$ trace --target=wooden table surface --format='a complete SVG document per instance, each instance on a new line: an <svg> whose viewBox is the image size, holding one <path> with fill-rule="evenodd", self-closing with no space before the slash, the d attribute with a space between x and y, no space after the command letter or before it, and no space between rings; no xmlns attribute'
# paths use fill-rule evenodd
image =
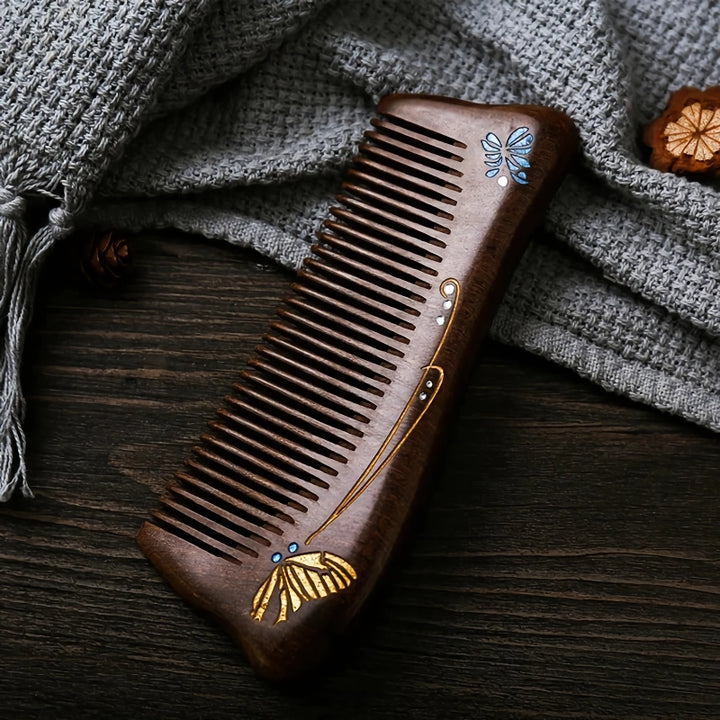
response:
<svg viewBox="0 0 720 720"><path fill-rule="evenodd" d="M325 670L297 687L277 687L256 680L239 651L212 621L192 611L158 576L134 544L135 533L264 330L291 277L254 255L226 246L170 235L135 239L137 271L116 294L92 293L68 276L56 254L45 272L25 359L30 477L36 500L16 499L0 509L0 719L42 718L196 718L244 720L258 718L620 718L720 718L720 442L712 433L607 393L565 370L516 350L486 342L456 418L446 460L411 537L363 617Z"/></svg>

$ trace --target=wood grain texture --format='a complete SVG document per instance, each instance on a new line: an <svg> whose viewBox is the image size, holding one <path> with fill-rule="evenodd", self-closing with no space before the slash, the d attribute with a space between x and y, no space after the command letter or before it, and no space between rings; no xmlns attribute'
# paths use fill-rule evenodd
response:
<svg viewBox="0 0 720 720"><path fill-rule="evenodd" d="M673 92L663 113L643 129L643 141L651 151L649 162L650 166L661 171L694 176L716 177L720 171L720 85L703 89L683 87Z"/></svg>
<svg viewBox="0 0 720 720"><path fill-rule="evenodd" d="M25 366L31 477L37 498L0 507L0 709L6 718L512 718L720 718L720 445L713 434L607 394L567 372L517 351L486 343L452 429L448 455L409 543L365 614L327 670L303 686L283 690L256 680L240 652L211 621L195 613L163 583L135 546L134 535L172 473L259 338L291 277L261 264L256 256L198 241L162 236L139 241L136 276L114 297L86 294L63 280L50 262L29 340Z"/></svg>

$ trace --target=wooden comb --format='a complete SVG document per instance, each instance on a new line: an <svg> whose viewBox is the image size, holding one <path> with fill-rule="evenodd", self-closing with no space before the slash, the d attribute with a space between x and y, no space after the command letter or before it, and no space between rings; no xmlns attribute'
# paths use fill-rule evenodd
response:
<svg viewBox="0 0 720 720"><path fill-rule="evenodd" d="M205 435L137 538L144 553L183 598L214 615L243 649L259 676L277 679L301 675L323 656L332 637L352 619L375 584L395 546L448 423L450 411L468 373L474 353L528 235L562 177L577 142L572 122L560 112L536 106L487 106L432 96L395 95L383 99L347 174L338 202L319 234L319 240L267 334Z"/></svg>

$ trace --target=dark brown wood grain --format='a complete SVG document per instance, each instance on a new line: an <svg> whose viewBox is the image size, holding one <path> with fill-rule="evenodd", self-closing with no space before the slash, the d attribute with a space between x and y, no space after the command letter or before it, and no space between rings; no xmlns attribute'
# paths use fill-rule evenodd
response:
<svg viewBox="0 0 720 720"><path fill-rule="evenodd" d="M286 680L308 676L363 606L391 558L415 507L424 481L434 473L438 452L479 342L484 336L510 273L576 150L576 131L569 117L553 109L523 105L489 106L421 94L384 97L377 109L382 122L366 133L311 258L305 261L298 279L220 411L138 535L139 546L166 580L189 602L216 617L245 652L260 678ZM489 157L498 167L488 173Z"/></svg>
<svg viewBox="0 0 720 720"><path fill-rule="evenodd" d="M37 497L0 508L0 715L4 718L397 718L720 718L720 571L719 448L716 435L606 393L566 371L517 351L489 343L482 348L452 429L447 457L406 548L337 657L301 687L282 689L257 681L239 650L213 622L196 614L161 580L135 546L134 535L206 419L260 337L291 277L247 253L197 240L158 236L137 241L137 273L114 297L83 292L48 267L25 360L31 478Z"/></svg>

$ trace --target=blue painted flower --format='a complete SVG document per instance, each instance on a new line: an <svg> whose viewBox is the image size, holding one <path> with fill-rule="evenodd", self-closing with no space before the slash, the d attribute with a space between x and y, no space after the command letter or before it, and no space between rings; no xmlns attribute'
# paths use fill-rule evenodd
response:
<svg viewBox="0 0 720 720"><path fill-rule="evenodd" d="M513 180L521 184L527 184L528 180L525 170L531 167L527 156L532 151L533 136L527 127L520 127L511 132L504 145L495 133L490 132L481 142L486 158L485 164L490 168L486 173L486 177L493 178L499 174L504 161Z"/></svg>

